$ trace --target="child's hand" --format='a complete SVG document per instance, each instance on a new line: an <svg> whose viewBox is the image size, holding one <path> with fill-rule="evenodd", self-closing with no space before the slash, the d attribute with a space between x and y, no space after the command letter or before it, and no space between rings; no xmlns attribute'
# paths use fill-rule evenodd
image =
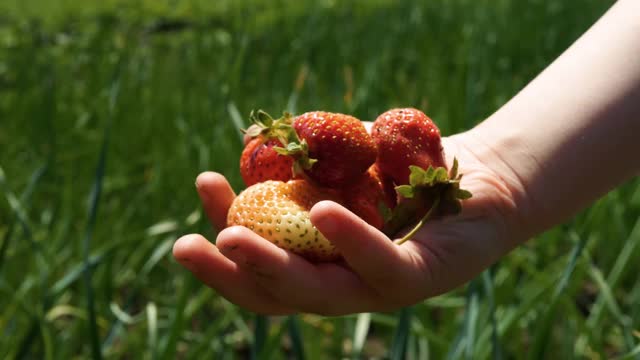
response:
<svg viewBox="0 0 640 360"><path fill-rule="evenodd" d="M450 164L454 155L459 159L464 186L475 195L463 204L463 212L459 215L429 222L418 233L413 240L397 246L386 236L338 204L326 201L317 204L311 211L312 222L336 247L344 257L344 262L314 264L297 255L280 248L246 228L234 227L224 229L219 233L215 246L200 235L187 235L178 240L174 247L174 257L206 284L215 289L227 299L254 312L269 314L285 314L297 312L308 312L326 315L337 315L361 312L393 310L451 290L475 276L522 240L515 231L517 227L513 192L518 186L506 183L475 154L468 149L484 149L468 133L445 139L445 153L450 156ZM202 173L197 180L197 188L207 215L214 226L219 229L225 228L227 211L235 195L224 177L218 173Z"/></svg>
<svg viewBox="0 0 640 360"><path fill-rule="evenodd" d="M470 131L443 140L448 164L457 156L463 177L461 186L473 193L473 198L465 201L461 215L428 222L410 241L398 246L380 232L335 203L320 202L311 211L312 222L343 255L345 262L340 264L313 264L276 246L245 228L235 227L221 230L215 246L199 235L188 235L178 240L174 247L174 256L201 280L235 303L258 313L283 314L302 311L330 315L395 309L450 290L470 279L524 240L564 221L613 188L639 174L640 164L638 134L640 130L640 66L636 54L640 53L638 17L640 2L620 0L597 23L541 74L494 114ZM222 175L206 173L198 177L198 191L211 222L218 228L224 228L226 214L235 195Z"/></svg>

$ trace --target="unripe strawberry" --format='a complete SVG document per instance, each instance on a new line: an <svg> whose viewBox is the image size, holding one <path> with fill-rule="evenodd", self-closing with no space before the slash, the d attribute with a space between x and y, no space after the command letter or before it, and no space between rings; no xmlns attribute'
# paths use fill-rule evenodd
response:
<svg viewBox="0 0 640 360"><path fill-rule="evenodd" d="M319 187L306 180L299 179L286 182L278 181L267 181L250 186L238 195L234 200L228 212L227 222L228 226L240 225L248 228L281 248L291 251L312 261L325 262L339 259L339 254L331 243L315 227L310 220L309 212L313 205L322 200L342 201L336 191Z"/></svg>

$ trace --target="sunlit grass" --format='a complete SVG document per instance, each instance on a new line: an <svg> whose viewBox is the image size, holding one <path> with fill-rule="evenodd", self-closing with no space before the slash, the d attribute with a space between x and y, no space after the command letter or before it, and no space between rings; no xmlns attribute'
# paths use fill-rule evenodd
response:
<svg viewBox="0 0 640 360"><path fill-rule="evenodd" d="M298 112L317 109L346 112L368 121L392 106L419 106L437 121L445 135L468 129L501 106L593 23L610 3L605 1L496 1L444 0L398 4L388 1L321 2L195 1L90 2L28 0L0 3L0 67L0 332L0 358L86 358L98 353L107 358L267 358L306 357L311 359L368 356L408 358L608 358L626 354L631 358L640 354L640 281L636 264L640 261L640 183L636 179L620 187L566 223L536 237L464 287L397 313L326 318L306 314L290 318L260 318L233 305L200 284L170 256L172 242L181 234L200 231L214 241L215 235L201 212L193 182L199 171L212 170L226 174L237 191L242 189L236 161L242 147L237 127L255 107L277 114L286 109ZM90 197L99 184L100 197Z"/></svg>

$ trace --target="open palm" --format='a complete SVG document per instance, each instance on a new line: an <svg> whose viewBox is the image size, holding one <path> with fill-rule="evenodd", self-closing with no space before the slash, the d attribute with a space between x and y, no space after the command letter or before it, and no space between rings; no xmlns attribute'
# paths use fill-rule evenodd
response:
<svg viewBox="0 0 640 360"><path fill-rule="evenodd" d="M209 172L201 174L197 180L197 188L206 213L214 226L221 230L215 245L200 235L195 234L182 237L176 243L173 251L175 258L203 282L232 302L258 313L278 315L300 312L334 315L375 311L387 311L410 305L450 290L468 281L519 243L515 210L514 180L499 170L499 161L487 146L476 139L471 131L443 139L448 165L452 164L454 155L458 160L460 172L463 176L462 187L472 192L474 196L464 202L462 214L428 222L411 240L399 246L393 243L388 237L336 203L325 201L316 204L311 211L311 221L343 255L344 262L314 264L295 254L280 248L246 228L240 227L225 228L227 211L235 195L225 178L220 174Z"/></svg>

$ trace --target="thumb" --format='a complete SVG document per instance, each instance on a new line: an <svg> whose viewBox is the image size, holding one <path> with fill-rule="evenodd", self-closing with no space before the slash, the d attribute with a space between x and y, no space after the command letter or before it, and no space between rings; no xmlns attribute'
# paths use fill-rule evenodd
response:
<svg viewBox="0 0 640 360"><path fill-rule="evenodd" d="M382 232L371 226L344 207L334 202L328 201L323 201L318 203L312 208L310 213L311 221L318 229L337 249L342 255L344 259L351 267L367 284L380 292L387 292L400 285L410 272L411 262L405 249L396 245Z"/></svg>

